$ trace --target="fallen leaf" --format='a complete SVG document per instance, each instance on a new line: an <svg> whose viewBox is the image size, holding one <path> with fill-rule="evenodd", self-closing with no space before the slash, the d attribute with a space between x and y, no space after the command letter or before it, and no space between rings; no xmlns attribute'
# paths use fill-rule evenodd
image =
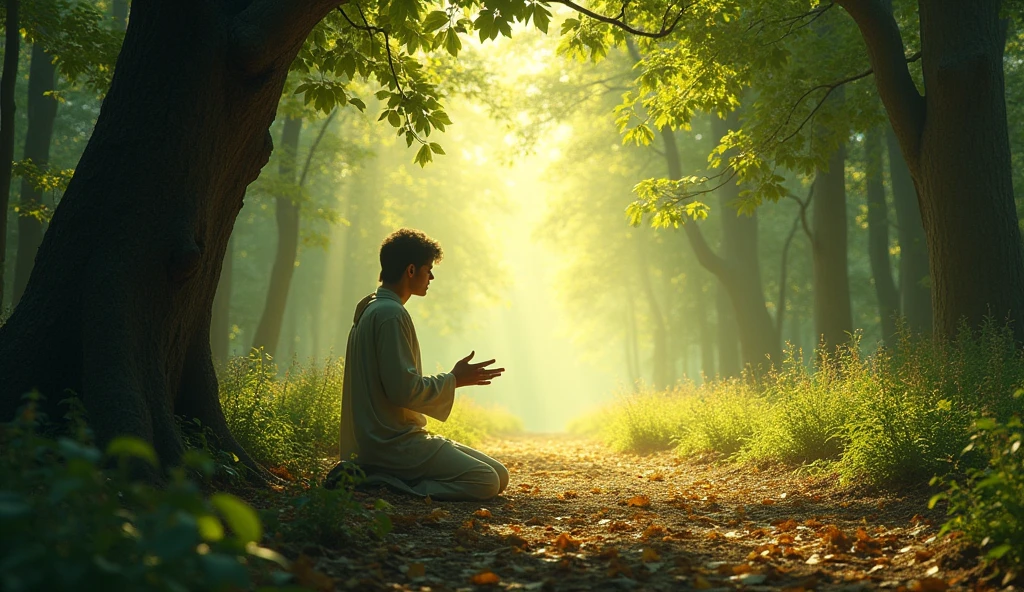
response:
<svg viewBox="0 0 1024 592"><path fill-rule="evenodd" d="M711 583L708 579L701 575L697 575L694 579L693 587L696 589L709 589L713 587Z"/></svg>
<svg viewBox="0 0 1024 592"><path fill-rule="evenodd" d="M948 583L942 579L929 577L914 581L910 586L910 590L913 592L942 592L948 589L949 587Z"/></svg>
<svg viewBox="0 0 1024 592"><path fill-rule="evenodd" d="M334 589L335 585L334 579L316 570L312 559L304 554L300 554L298 558L291 564L290 570L295 578L296 583L303 587L324 592L329 591Z"/></svg>
<svg viewBox="0 0 1024 592"><path fill-rule="evenodd" d="M569 490L562 493L558 494L558 499L562 500L566 500L575 499L579 497L579 495L576 491Z"/></svg>
<svg viewBox="0 0 1024 592"><path fill-rule="evenodd" d="M565 551L574 551L578 549L581 543L577 540L572 538L569 534L563 532L554 540L554 546L560 550Z"/></svg>
<svg viewBox="0 0 1024 592"><path fill-rule="evenodd" d="M425 565L422 563L414 563L410 564L406 573L407 577L412 578L420 578L425 576Z"/></svg>
<svg viewBox="0 0 1024 592"><path fill-rule="evenodd" d="M471 577L471 583L478 585L492 585L500 583L500 577L496 574L489 570L485 570L479 573L478 573Z"/></svg>
<svg viewBox="0 0 1024 592"><path fill-rule="evenodd" d="M635 507L646 508L650 506L651 502L648 496L644 495L637 495L625 501L625 505L629 507Z"/></svg>
<svg viewBox="0 0 1024 592"><path fill-rule="evenodd" d="M641 561L645 563L655 562L659 561L661 557L656 550L650 547L645 547L643 551Z"/></svg>
<svg viewBox="0 0 1024 592"><path fill-rule="evenodd" d="M537 526L544 525L544 521L537 517L533 517L529 519L523 524L529 526Z"/></svg>
<svg viewBox="0 0 1024 592"><path fill-rule="evenodd" d="M915 562L924 562L930 560L934 556L934 552L929 550L919 550L915 552Z"/></svg>
<svg viewBox="0 0 1024 592"><path fill-rule="evenodd" d="M653 537L660 537L665 535L665 528L659 525L652 524L645 529L641 535L641 540L646 541Z"/></svg>
<svg viewBox="0 0 1024 592"><path fill-rule="evenodd" d="M660 472L657 472L652 474L647 478L651 481L653 481L660 482L665 480L664 474Z"/></svg>
<svg viewBox="0 0 1024 592"><path fill-rule="evenodd" d="M776 503L774 499L768 498L766 498L761 501L762 506L763 505L772 505Z"/></svg>
<svg viewBox="0 0 1024 592"><path fill-rule="evenodd" d="M475 516L483 518L489 518L493 516L490 510L486 508L481 508L474 512Z"/></svg>
<svg viewBox="0 0 1024 592"><path fill-rule="evenodd" d="M603 492L601 488L597 487L593 488L589 491L593 494L600 494Z"/></svg>

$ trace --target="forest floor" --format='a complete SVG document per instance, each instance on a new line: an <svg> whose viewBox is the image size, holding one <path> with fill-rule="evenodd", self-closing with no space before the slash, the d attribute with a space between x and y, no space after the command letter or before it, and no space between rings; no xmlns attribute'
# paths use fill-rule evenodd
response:
<svg viewBox="0 0 1024 592"><path fill-rule="evenodd" d="M615 453L596 441L562 436L529 436L491 441L481 448L507 465L512 481L502 496L484 503L429 502L383 490L368 492L367 501L379 496L393 505L393 531L378 543L343 549L303 548L299 563L306 573L298 578L322 589L387 590L680 590L840 590L879 589L930 591L976 584L977 560L959 540L936 536L943 518L940 512L927 510L928 489L894 494L840 486L834 476L809 476L786 468L686 461L667 451L645 456Z"/></svg>

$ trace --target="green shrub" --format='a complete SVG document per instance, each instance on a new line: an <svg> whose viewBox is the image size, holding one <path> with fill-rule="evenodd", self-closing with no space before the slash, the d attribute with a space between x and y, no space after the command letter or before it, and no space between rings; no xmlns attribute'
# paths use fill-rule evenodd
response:
<svg viewBox="0 0 1024 592"><path fill-rule="evenodd" d="M114 591L155 590L234 590L286 582L290 576L279 568L287 564L277 553L259 546L261 525L254 510L233 495L218 493L206 498L189 474L210 474L214 462L200 451L189 451L184 458L187 468L171 469L166 487L158 488L128 478L129 463L157 464L154 449L138 439L116 438L103 453L80 438L43 436L38 430L34 401L30 401L15 421L0 427L0 589L11 591L110 590ZM109 471L100 470L102 465L113 463L119 468ZM80 422L74 422L79 436L86 433Z"/></svg>
<svg viewBox="0 0 1024 592"><path fill-rule="evenodd" d="M677 450L680 454L687 455L706 453L714 453L730 456L737 454L748 440L754 435L757 426L767 407L766 401L749 382L739 379L732 379L701 386L690 399L686 419L679 437Z"/></svg>
<svg viewBox="0 0 1024 592"><path fill-rule="evenodd" d="M236 440L259 462L272 468L284 467L292 474L309 477L321 473L328 459L338 457L343 369L343 361L329 359L321 364L314 362L307 365L293 363L279 379L276 364L261 352L255 351L249 356L231 359L222 370L220 378L220 397L226 420Z"/></svg>
<svg viewBox="0 0 1024 592"><path fill-rule="evenodd" d="M934 480L932 484L943 483L948 487L946 493L934 496L929 504L932 508L938 500L948 499L947 513L951 517L941 531L959 530L984 549L986 559L1017 571L1024 567L1024 451L1022 447L1022 423L1018 415L1003 423L990 418L979 419L975 424L976 430L964 452L965 460L969 466L963 479Z"/></svg>

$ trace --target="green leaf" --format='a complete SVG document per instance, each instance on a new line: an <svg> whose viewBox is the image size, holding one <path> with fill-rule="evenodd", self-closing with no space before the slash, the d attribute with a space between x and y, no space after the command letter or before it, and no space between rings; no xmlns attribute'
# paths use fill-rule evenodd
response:
<svg viewBox="0 0 1024 592"><path fill-rule="evenodd" d="M216 493L211 498L211 502L222 515L229 526L239 539L246 543L259 541L262 536L260 521L255 511L245 502L233 495L225 493Z"/></svg>
<svg viewBox="0 0 1024 592"><path fill-rule="evenodd" d="M355 107L361 111L365 111L366 107L365 103L360 99L354 97L350 97L348 102Z"/></svg>
<svg viewBox="0 0 1024 592"><path fill-rule="evenodd" d="M462 44L457 32L453 29L448 29L445 33L445 48L448 53L453 56L457 56L462 47Z"/></svg>
<svg viewBox="0 0 1024 592"><path fill-rule="evenodd" d="M426 32L432 32L441 28L449 24L450 18L447 12L439 10L434 10L428 14L422 23L422 29Z"/></svg>
<svg viewBox="0 0 1024 592"><path fill-rule="evenodd" d="M392 126L396 128L401 127L402 122L399 113L395 110L390 110L387 115L388 121Z"/></svg>
<svg viewBox="0 0 1024 592"><path fill-rule="evenodd" d="M418 151L415 158L415 162L421 166L421 167L425 167L426 164L432 161L432 153L430 147L427 145L423 145Z"/></svg>
<svg viewBox="0 0 1024 592"><path fill-rule="evenodd" d="M532 5L532 15L534 23L537 29L547 34L551 18L551 13L544 5L538 2Z"/></svg>
<svg viewBox="0 0 1024 592"><path fill-rule="evenodd" d="M986 557L992 560L996 560L1000 559L1014 548L1009 544L1003 544L995 547L986 553Z"/></svg>
<svg viewBox="0 0 1024 592"><path fill-rule="evenodd" d="M208 515L202 515L197 517L196 521L199 533L203 540L210 542L216 542L222 540L224 536L224 529L222 523L216 516Z"/></svg>
<svg viewBox="0 0 1024 592"><path fill-rule="evenodd" d="M159 466L157 456L152 446L141 439L129 436L121 436L112 440L107 447L106 454L109 456L123 458L138 458L147 462L155 467Z"/></svg>
<svg viewBox="0 0 1024 592"><path fill-rule="evenodd" d="M432 142L428 145L430 149L433 153L441 155L446 155L440 144Z"/></svg>
<svg viewBox="0 0 1024 592"><path fill-rule="evenodd" d="M988 431L996 429L998 425L994 419L990 418L978 418L975 423L975 427L977 430Z"/></svg>

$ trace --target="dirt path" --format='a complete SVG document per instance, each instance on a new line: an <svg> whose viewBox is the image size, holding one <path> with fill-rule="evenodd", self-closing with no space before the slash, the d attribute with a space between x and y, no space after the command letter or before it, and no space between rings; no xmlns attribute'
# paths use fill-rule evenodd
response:
<svg viewBox="0 0 1024 592"><path fill-rule="evenodd" d="M804 477L785 470L694 464L665 453L642 457L615 453L595 442L573 438L532 436L491 442L483 449L506 463L512 475L505 495L486 503L429 503L383 491L372 493L394 504L394 531L377 547L327 552L313 560L317 571L331 576L337 589L448 590L498 589L523 590L627 590L732 589L769 590L876 589L942 590L948 582L956 584L974 562L965 560L951 542L936 540L941 515L926 512L927 492L863 496L837 487L833 479Z"/></svg>

